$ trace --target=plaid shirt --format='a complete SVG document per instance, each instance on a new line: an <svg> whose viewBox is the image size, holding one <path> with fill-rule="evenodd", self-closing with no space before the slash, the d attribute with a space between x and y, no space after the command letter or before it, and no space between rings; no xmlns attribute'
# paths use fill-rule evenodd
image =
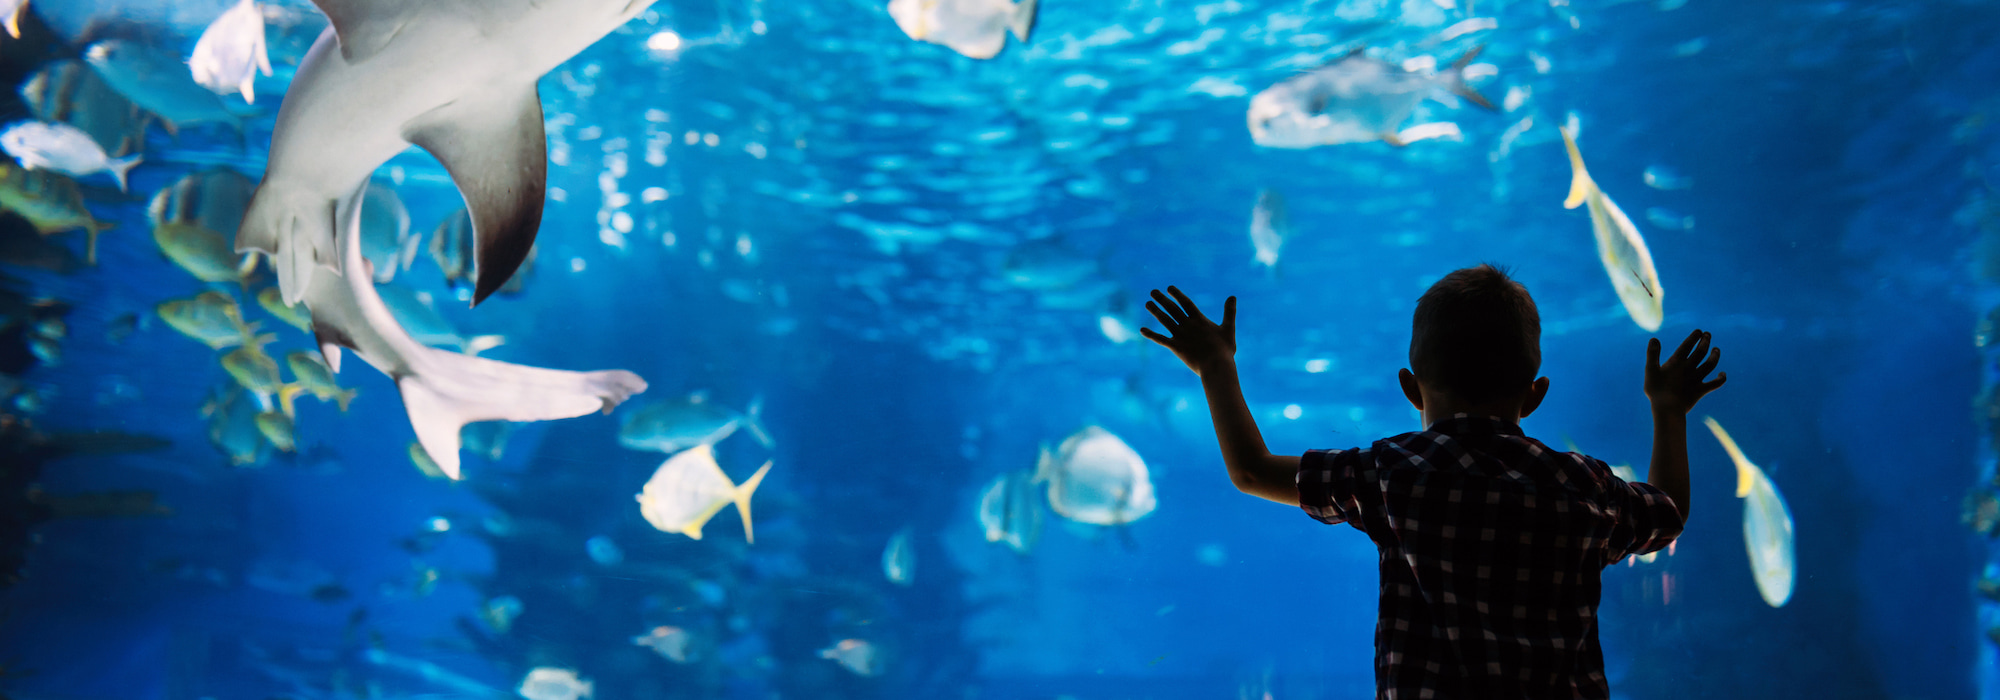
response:
<svg viewBox="0 0 2000 700"><path fill-rule="evenodd" d="M1299 499L1307 514L1326 524L1347 523L1369 535L1379 549L1380 586L1375 664L1378 698L1388 700L1431 698L1609 698L1596 625L1601 569L1626 557L1664 548L1680 534L1683 522L1673 500L1653 486L1619 480L1602 461L1579 454L1553 451L1507 422L1458 414L1425 430L1382 440L1365 449L1307 452L1300 461Z"/></svg>

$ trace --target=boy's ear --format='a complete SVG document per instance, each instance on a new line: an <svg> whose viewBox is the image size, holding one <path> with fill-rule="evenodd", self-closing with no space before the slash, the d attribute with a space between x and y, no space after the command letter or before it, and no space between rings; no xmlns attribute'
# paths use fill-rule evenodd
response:
<svg viewBox="0 0 2000 700"><path fill-rule="evenodd" d="M1423 398L1421 382L1408 368L1399 370L1399 382L1404 394L1413 407L1419 411L1423 410Z"/></svg>
<svg viewBox="0 0 2000 700"><path fill-rule="evenodd" d="M1545 398L1550 386L1550 380L1545 376L1539 378L1532 382L1524 398L1520 411L1519 418L1526 418L1538 408Z"/></svg>

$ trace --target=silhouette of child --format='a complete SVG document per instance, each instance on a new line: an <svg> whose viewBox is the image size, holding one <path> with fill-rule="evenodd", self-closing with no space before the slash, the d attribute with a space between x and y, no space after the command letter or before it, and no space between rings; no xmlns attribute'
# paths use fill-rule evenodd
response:
<svg viewBox="0 0 2000 700"><path fill-rule="evenodd" d="M1235 364L1235 297L1227 298L1221 324L1210 321L1179 289L1154 290L1146 308L1164 325L1166 335L1144 328L1145 337L1168 348L1201 378L1227 471L1239 491L1299 507L1321 523L1347 523L1368 534L1378 547L1380 582L1375 667L1378 699L1608 698L1596 622L1602 568L1630 556L1663 549L1682 532L1689 501L1686 415L1701 398L1726 382L1726 372L1706 381L1721 359L1708 334L1696 329L1663 364L1658 339L1649 341L1644 386L1654 417L1653 455L1646 483L1623 482L1600 459L1556 451L1523 434L1517 423L1541 405L1550 381L1540 376L1539 315L1526 288L1488 264L1449 273L1418 299L1407 368L1398 374L1405 397L1421 412L1425 430L1383 439L1363 448L1276 456L1268 450L1242 395Z"/></svg>

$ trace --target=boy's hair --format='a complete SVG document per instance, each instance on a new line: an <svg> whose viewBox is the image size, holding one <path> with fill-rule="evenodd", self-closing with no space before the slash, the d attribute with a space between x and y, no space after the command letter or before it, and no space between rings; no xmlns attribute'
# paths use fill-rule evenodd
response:
<svg viewBox="0 0 2000 700"><path fill-rule="evenodd" d="M1489 263L1452 272L1430 287L1420 298L1414 314L1409 359L1413 373L1428 387L1463 401L1475 403L1502 398L1526 388L1537 376L1541 359L1539 340L1541 329L1537 307L1525 287Z"/></svg>

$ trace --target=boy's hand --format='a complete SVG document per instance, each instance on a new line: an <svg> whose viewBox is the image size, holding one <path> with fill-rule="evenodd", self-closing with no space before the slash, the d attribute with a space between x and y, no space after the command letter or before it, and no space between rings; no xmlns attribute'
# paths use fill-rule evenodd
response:
<svg viewBox="0 0 2000 700"><path fill-rule="evenodd" d="M1644 388L1656 414L1685 417L1700 399L1726 382L1726 372L1718 374L1714 381L1704 381L1720 362L1720 350L1710 348L1712 335L1695 329L1664 364L1659 361L1661 342L1656 338L1649 340Z"/></svg>
<svg viewBox="0 0 2000 700"><path fill-rule="evenodd" d="M1234 320L1236 299L1232 296L1226 299L1223 322L1219 325L1209 320L1188 297L1175 287L1166 288L1172 298L1156 289L1151 292L1152 300L1146 303L1146 308L1163 326L1169 335L1164 336L1148 328L1141 328L1142 336L1169 349L1191 369L1199 375L1216 364L1232 361L1236 349Z"/></svg>

